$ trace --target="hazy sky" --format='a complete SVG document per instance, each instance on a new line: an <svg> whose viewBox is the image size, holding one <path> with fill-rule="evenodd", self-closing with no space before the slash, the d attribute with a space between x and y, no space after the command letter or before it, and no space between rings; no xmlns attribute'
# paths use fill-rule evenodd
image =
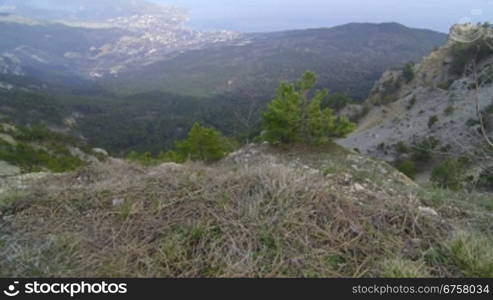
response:
<svg viewBox="0 0 493 300"><path fill-rule="evenodd" d="M190 25L204 29L228 29L246 31L265 31L314 27L327 27L352 22L380 22L395 21L412 27L427 28L447 32L451 25L465 19L469 19L475 22L488 20L493 22L493 0L333 0L152 0L150 1L172 4L189 9L192 17Z"/></svg>

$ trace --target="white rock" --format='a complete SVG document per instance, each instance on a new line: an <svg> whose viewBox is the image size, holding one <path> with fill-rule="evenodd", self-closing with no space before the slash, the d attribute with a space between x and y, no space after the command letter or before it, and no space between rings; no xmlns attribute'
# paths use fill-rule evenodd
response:
<svg viewBox="0 0 493 300"><path fill-rule="evenodd" d="M125 201L123 198L116 198L112 200L113 207L114 205L115 207L123 205Z"/></svg>
<svg viewBox="0 0 493 300"><path fill-rule="evenodd" d="M365 190L365 186L364 188L361 184L357 183L355 183L354 186L353 186L356 191L360 192Z"/></svg>
<svg viewBox="0 0 493 300"><path fill-rule="evenodd" d="M420 206L418 209L418 211L422 214L432 216L439 216L439 214L433 209L428 207L424 207Z"/></svg>
<svg viewBox="0 0 493 300"><path fill-rule="evenodd" d="M93 150L92 148L92 152L96 154L100 154L104 156L109 156L108 152L106 150L98 148L94 148Z"/></svg>

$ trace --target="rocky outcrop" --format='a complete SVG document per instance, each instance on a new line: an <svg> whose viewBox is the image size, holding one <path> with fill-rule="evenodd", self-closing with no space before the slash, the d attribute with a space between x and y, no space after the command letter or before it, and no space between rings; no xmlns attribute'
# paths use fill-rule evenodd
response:
<svg viewBox="0 0 493 300"><path fill-rule="evenodd" d="M446 45L434 51L420 63L414 67L414 79L408 82L401 80L401 85L394 93L395 98L388 102L373 106L368 115L361 120L357 132L338 142L345 147L357 150L364 154L390 161L394 161L399 155L396 145L402 143L409 145L416 144L431 136L438 141L441 149L445 149L449 154L472 153L481 140L478 134L479 127L475 101L478 100L488 125L491 118L491 107L493 107L493 84L484 81L480 90L471 89L474 82L474 74L458 75L451 71L451 66L458 58L454 56L452 49L458 42L454 34L459 29L452 29L451 38ZM391 70L385 73L373 90L372 97L380 97L385 88L385 83L402 76L402 71ZM493 59L493 55L478 62L479 76L489 71Z"/></svg>

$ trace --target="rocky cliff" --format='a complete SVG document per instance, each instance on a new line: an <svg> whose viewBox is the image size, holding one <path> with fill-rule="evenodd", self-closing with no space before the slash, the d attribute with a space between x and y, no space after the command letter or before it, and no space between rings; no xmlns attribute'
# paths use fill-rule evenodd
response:
<svg viewBox="0 0 493 300"><path fill-rule="evenodd" d="M390 70L384 73L382 77L376 84L366 104L371 107L368 114L360 121L358 131L340 142L344 146L355 149L364 154L392 161L402 157L403 145L419 147L425 140L434 140L435 151L443 155L462 155L474 153L484 145L478 114L478 104L487 133L491 136L493 132L493 88L491 74L493 63L493 49L490 45L491 28L457 25L452 28L448 44L435 50L416 65L411 64L402 70ZM471 35L479 31L483 33L477 37Z"/></svg>

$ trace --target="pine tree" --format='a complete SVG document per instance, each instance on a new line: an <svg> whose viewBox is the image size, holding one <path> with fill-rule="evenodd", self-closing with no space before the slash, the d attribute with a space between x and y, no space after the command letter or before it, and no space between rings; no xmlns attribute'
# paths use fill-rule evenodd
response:
<svg viewBox="0 0 493 300"><path fill-rule="evenodd" d="M202 127L199 123L195 123L190 131L187 139L176 143L176 153L185 160L187 159L210 162L218 160L224 157L226 150L219 132L211 128Z"/></svg>
<svg viewBox="0 0 493 300"><path fill-rule="evenodd" d="M300 123L301 116L300 97L299 93L295 89L293 85L282 83L277 91L276 98L269 104L268 111L263 114L265 126L265 139L272 143L289 143L298 141L299 137Z"/></svg>
<svg viewBox="0 0 493 300"><path fill-rule="evenodd" d="M355 124L351 123L347 117L336 117L332 109L328 108L322 109L322 104L328 95L328 90L317 90L313 98L309 98L312 91L316 84L316 75L312 72L306 72L300 81L295 84L282 83L279 88L275 99L269 104L267 112L263 114L265 129L263 136L268 141L272 143L285 143L302 142L315 144L319 144L329 142L332 137L343 137L355 129Z"/></svg>

